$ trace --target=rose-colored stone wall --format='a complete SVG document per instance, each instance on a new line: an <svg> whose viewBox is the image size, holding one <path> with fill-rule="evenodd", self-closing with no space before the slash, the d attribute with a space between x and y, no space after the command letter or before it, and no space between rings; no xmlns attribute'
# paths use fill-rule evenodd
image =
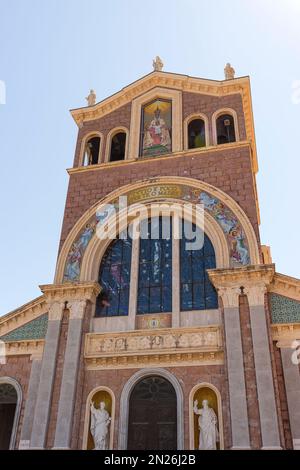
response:
<svg viewBox="0 0 300 470"><path fill-rule="evenodd" d="M23 422L25 406L31 369L31 364L30 356L26 355L22 356L8 356L7 359L6 364L0 364L0 377L9 377L16 380L20 384L22 391L22 401L16 437L15 448L17 449L19 445L20 436Z"/></svg>
<svg viewBox="0 0 300 470"><path fill-rule="evenodd" d="M206 366L200 365L198 366L164 368L176 377L182 388L184 400L184 419L185 449L189 449L189 395L192 388L197 384L203 382L207 382L216 386L220 392L222 397L225 445L226 449L230 447L230 424L227 389L225 381L224 366ZM120 399L123 388L127 381L138 369L118 369L116 370L87 370L85 374L80 416L79 433L79 448L82 448L83 442L84 421L85 417L87 397L94 388L101 386L109 387L114 393L116 400L115 420L114 429L114 448L117 449L118 445L119 418L120 414Z"/></svg>

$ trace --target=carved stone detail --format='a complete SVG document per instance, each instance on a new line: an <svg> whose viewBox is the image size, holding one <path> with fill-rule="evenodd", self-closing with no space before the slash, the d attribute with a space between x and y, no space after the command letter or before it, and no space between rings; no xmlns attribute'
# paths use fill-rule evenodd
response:
<svg viewBox="0 0 300 470"><path fill-rule="evenodd" d="M151 365L163 362L167 364L173 363L192 364L196 361L215 363L223 363L223 348L220 327L216 326L208 327L185 329L165 329L153 331L150 335L149 330L145 331L138 331L114 334L98 334L90 333L86 335L85 352L85 358L89 368L106 368L112 365L118 367L133 367L137 365Z"/></svg>

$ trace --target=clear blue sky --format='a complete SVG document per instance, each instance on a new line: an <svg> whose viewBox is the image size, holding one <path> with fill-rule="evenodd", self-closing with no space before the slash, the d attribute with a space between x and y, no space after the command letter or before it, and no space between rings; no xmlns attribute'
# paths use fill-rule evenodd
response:
<svg viewBox="0 0 300 470"><path fill-rule="evenodd" d="M38 284L51 283L53 279L68 181L66 169L72 165L77 129L68 110L85 105L84 98L91 87L96 88L98 101L151 71L153 57L158 54L164 59L166 71L222 80L225 61L232 62L238 76L250 75L251 79L260 172L257 179L261 213L261 237L263 243L271 245L273 258L278 271L299 278L300 264L299 235L300 225L298 207L300 196L299 172L300 168L299 131L300 105L292 102L292 83L300 78L300 0L153 0L147 3L136 0L0 0L0 79L6 83L6 105L0 105L1 211L0 316L39 295Z"/></svg>

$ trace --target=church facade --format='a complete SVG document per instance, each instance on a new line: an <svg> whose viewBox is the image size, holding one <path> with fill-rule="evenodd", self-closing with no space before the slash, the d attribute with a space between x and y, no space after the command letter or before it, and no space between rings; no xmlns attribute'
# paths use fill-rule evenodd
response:
<svg viewBox="0 0 300 470"><path fill-rule="evenodd" d="M300 280L276 272L268 247L261 244L259 229L260 219L256 183L258 167L249 77L235 78L233 69L227 63L224 81L211 80L164 72L159 57L154 62L154 71L97 104L93 89L87 98L88 106L70 111L79 129L73 167L69 169L69 184L54 283L40 286L39 297L0 318L0 449L221 449L300 449L300 375L298 352L300 333ZM201 242L196 248L191 241L198 236Z"/></svg>

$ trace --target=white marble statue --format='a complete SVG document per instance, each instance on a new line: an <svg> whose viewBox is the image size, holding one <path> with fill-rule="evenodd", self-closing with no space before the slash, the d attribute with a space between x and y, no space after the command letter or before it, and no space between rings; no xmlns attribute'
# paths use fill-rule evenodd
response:
<svg viewBox="0 0 300 470"><path fill-rule="evenodd" d="M230 63L227 63L225 66L224 71L225 79L227 80L234 79L235 75L235 71L233 67L232 67Z"/></svg>
<svg viewBox="0 0 300 470"><path fill-rule="evenodd" d="M217 417L213 409L208 406L208 400L203 400L202 403L203 408L198 408L198 400L195 400L193 409L195 414L200 416L198 420L200 434L199 437L199 450L216 450L217 446L216 444L219 440L219 434L217 426Z"/></svg>
<svg viewBox="0 0 300 470"><path fill-rule="evenodd" d="M91 88L89 95L85 98L88 104L88 106L92 106L96 104L96 94L94 90L92 89Z"/></svg>
<svg viewBox="0 0 300 470"><path fill-rule="evenodd" d="M100 408L96 409L93 401L91 404L91 421L90 430L93 437L95 446L93 450L108 450L109 444L109 426L111 421L111 417L105 408L105 404L102 400L100 403Z"/></svg>

